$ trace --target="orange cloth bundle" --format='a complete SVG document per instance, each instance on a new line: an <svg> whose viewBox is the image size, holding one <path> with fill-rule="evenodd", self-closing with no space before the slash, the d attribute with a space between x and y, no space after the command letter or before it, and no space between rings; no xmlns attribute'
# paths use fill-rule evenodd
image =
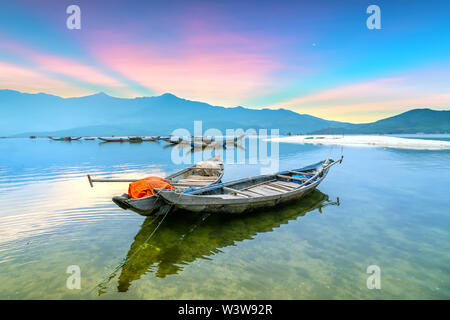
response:
<svg viewBox="0 0 450 320"><path fill-rule="evenodd" d="M148 177L143 179L130 183L128 193L129 199L134 199L141 198L149 196L154 195L153 190L154 188L165 189L176 189L168 181L163 178L159 177Z"/></svg>

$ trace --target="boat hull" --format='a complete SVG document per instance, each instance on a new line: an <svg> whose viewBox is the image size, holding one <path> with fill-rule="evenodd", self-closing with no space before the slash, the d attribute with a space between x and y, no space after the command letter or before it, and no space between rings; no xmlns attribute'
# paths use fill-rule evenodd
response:
<svg viewBox="0 0 450 320"><path fill-rule="evenodd" d="M181 196L175 192L165 192L163 189L159 194L164 200L166 202L177 207L179 209L200 213L204 212L220 214L240 214L273 207L303 198L305 196L314 190L318 185L321 182L310 185L307 189L289 192L281 195L275 195L258 199L259 198L249 199L224 199L212 197L206 199L203 197L185 195L187 196Z"/></svg>
<svg viewBox="0 0 450 320"><path fill-rule="evenodd" d="M123 209L128 209L133 211L139 214L144 216L148 216L153 214L164 204L163 200L153 195L148 197L136 199L129 199L124 196L117 196L112 199L114 203Z"/></svg>

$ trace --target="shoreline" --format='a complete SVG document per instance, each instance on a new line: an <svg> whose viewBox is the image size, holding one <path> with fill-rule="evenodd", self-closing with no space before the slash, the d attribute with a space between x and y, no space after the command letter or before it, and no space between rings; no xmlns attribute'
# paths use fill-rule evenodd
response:
<svg viewBox="0 0 450 320"><path fill-rule="evenodd" d="M295 136L292 136L266 139L267 141L271 141L287 143L308 144L338 145L355 146L362 146L385 147L409 149L428 150L443 150L450 149L450 141L402 138L389 136L365 135L350 135L346 136L338 135L299 135Z"/></svg>

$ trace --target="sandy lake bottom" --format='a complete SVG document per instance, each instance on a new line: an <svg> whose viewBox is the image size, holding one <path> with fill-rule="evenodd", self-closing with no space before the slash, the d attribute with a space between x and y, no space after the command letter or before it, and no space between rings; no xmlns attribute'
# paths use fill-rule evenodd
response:
<svg viewBox="0 0 450 320"><path fill-rule="evenodd" d="M314 299L450 299L450 293L450 154L450 150L413 150L377 147L353 147L330 145L304 145L283 143L279 145L279 169L290 169L313 163L330 156L336 159L344 153L343 163L334 167L318 190L305 199L279 208L236 217L226 217L180 213L170 214L150 241L146 242L157 221L117 207L111 200L111 196L126 192L127 184L98 184L92 189L87 182L86 174L108 177L137 177L174 172L185 166L172 164L171 157L173 150L157 143L127 144L100 144L96 141L60 142L37 139L2 139L0 146L0 299ZM260 173L261 164L251 164L245 151L245 164L227 164L223 182ZM81 290L69 290L66 286L68 265L79 265L81 272ZM381 268L381 290L369 290L366 285L367 269L372 264ZM129 262L115 273L110 273L126 258Z"/></svg>

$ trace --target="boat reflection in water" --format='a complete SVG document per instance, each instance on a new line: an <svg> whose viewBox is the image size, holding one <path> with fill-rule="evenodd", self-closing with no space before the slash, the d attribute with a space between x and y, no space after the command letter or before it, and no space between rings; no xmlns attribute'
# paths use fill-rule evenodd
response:
<svg viewBox="0 0 450 320"><path fill-rule="evenodd" d="M296 202L268 211L232 216L228 215L196 214L180 211L168 215L150 241L146 242L158 223L156 217L147 217L129 250L126 258L127 262L119 272L118 287L118 292L126 292L132 283L148 272L154 273L156 277L164 278L168 275L174 275L183 270L183 266L193 262L197 259L208 259L208 257L220 252L220 248L232 246L237 242L251 239L259 233L270 232L277 227L317 209L322 213L322 208L331 205L339 205L339 198L335 201L330 201L328 195L315 190L308 196Z"/></svg>

